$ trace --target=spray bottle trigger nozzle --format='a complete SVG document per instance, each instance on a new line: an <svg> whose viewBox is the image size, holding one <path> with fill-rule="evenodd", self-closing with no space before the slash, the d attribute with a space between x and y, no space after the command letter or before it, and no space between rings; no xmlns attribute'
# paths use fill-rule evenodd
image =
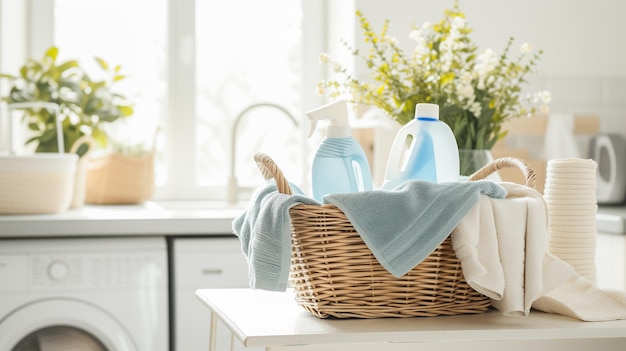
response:
<svg viewBox="0 0 626 351"><path fill-rule="evenodd" d="M310 128L308 133L307 138L310 138L314 133L316 129L318 121L314 119L310 119Z"/></svg>

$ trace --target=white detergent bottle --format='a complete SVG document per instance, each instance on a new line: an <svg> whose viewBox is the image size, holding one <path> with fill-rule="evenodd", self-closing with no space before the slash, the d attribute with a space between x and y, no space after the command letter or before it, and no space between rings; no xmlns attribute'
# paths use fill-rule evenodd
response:
<svg viewBox="0 0 626 351"><path fill-rule="evenodd" d="M393 189L405 181L412 179L422 180L437 183L459 181L459 160L458 147L453 132L445 122L439 120L439 108L438 104L421 103L416 105L415 118L401 128L396 136L390 152L383 185L383 189Z"/></svg>
<svg viewBox="0 0 626 351"><path fill-rule="evenodd" d="M360 144L352 137L348 121L348 107L346 101L340 100L307 112L306 116L311 120L309 138L314 132L319 120L329 120L326 136L321 143L315 155L312 166L312 186L313 196L316 200L321 202L324 195L333 193L345 193L372 190L372 182L370 168L365 154Z"/></svg>

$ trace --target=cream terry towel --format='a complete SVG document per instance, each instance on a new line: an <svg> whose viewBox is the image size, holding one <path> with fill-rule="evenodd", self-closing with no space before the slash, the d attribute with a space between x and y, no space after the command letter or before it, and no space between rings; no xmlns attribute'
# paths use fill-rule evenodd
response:
<svg viewBox="0 0 626 351"><path fill-rule="evenodd" d="M626 291L604 291L596 288L594 284L579 276L573 267L549 253L547 230L548 219L545 201L539 193L528 187L511 183L500 183L507 191L508 195L506 199L496 199L482 196L480 201L463 220L452 233L452 244L461 263L465 278L469 285L492 299L493 305L506 315L524 316L529 314L531 307L547 312L562 314L588 321L626 319Z"/></svg>

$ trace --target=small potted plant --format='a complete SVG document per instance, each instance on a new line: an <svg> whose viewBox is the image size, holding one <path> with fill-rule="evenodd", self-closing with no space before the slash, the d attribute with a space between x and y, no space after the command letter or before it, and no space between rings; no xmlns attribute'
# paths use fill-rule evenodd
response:
<svg viewBox="0 0 626 351"><path fill-rule="evenodd" d="M96 57L96 61L107 77L102 80L94 80L81 67L77 60L58 61L59 48L52 46L46 51L41 60L30 59L19 69L19 75L1 74L0 78L7 79L10 84L10 92L2 100L9 104L32 102L50 102L59 105L59 116L47 109L23 108L23 120L28 126L30 138L26 141L27 145L34 144L35 152L42 153L58 152L56 121L58 117L62 122L62 127L65 152L73 152L81 156L85 156L88 151L95 147L105 148L109 142L109 137L102 126L122 118L127 118L133 114L133 108L130 102L122 95L111 90L116 83L126 78L121 72L121 66L111 68L104 59ZM85 157L81 157L77 169L72 207L80 207L83 203L88 163Z"/></svg>
<svg viewBox="0 0 626 351"><path fill-rule="evenodd" d="M134 204L141 203L151 198L155 189L154 160L155 155L153 146L149 148L142 145L132 145L121 144L113 141L110 146L110 152L91 159L87 170L86 203L99 205L120 204Z"/></svg>

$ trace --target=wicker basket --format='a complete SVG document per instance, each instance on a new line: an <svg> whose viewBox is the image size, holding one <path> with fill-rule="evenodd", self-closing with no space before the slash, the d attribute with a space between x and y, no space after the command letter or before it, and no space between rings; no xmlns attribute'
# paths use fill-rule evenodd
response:
<svg viewBox="0 0 626 351"><path fill-rule="evenodd" d="M62 154L41 153L32 155L18 156L0 156L0 215L9 214L36 214L59 213L66 211L69 207L72 199L75 169L78 157L74 154Z"/></svg>
<svg viewBox="0 0 626 351"><path fill-rule="evenodd" d="M405 317L449 315L484 313L490 306L490 300L470 287L464 279L460 263L455 254L449 237L427 258L401 278L396 278L381 266L342 211L333 205L313 205L299 204L290 209L292 252L289 282L294 289L296 302L315 317L358 318ZM504 167L517 167L525 174L526 185L534 187L535 175L524 161L514 158L501 158L493 162L470 177L471 180L481 179ZM282 172L269 156L259 153L254 157L265 179L275 178L280 193L293 194Z"/></svg>
<svg viewBox="0 0 626 351"><path fill-rule="evenodd" d="M85 202L91 204L103 205L118 204L134 204L141 203L151 198L155 189L154 181L154 153L139 157L123 155L123 154L112 153L107 155L91 159L87 167L86 182L86 189Z"/></svg>
<svg viewBox="0 0 626 351"><path fill-rule="evenodd" d="M35 153L31 155L16 155L13 147L12 132L8 133L9 154L0 156L0 215L9 214L44 214L65 212L69 207L72 199L74 180L74 176L78 158L76 154L68 154L63 152L63 134L60 120L56 120L57 146L59 153ZM8 105L8 131L12 131L13 111L25 109L46 109L54 111L54 116L59 116L59 106L54 103L35 101L36 102L14 103Z"/></svg>

